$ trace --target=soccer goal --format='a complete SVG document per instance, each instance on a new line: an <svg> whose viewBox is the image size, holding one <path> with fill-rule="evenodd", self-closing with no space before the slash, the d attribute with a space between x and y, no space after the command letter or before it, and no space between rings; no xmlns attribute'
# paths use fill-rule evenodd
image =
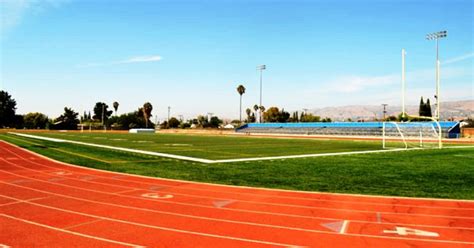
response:
<svg viewBox="0 0 474 248"><path fill-rule="evenodd" d="M407 149L412 148L442 148L442 130L439 122L435 120L424 122L383 122L382 132L383 148L386 149L397 149L403 148Z"/></svg>

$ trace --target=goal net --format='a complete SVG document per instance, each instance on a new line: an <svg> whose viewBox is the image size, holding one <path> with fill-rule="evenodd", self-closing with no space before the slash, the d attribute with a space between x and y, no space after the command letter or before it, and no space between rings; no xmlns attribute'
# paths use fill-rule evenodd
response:
<svg viewBox="0 0 474 248"><path fill-rule="evenodd" d="M438 121L433 120L425 122L384 122L382 131L383 141L383 149L397 149L403 148L407 149L412 148L442 148L442 133L440 125Z"/></svg>

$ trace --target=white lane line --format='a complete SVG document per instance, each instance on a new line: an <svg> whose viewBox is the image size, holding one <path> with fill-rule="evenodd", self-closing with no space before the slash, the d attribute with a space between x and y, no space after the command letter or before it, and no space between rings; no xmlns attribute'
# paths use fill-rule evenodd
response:
<svg viewBox="0 0 474 248"><path fill-rule="evenodd" d="M357 197L373 199L387 199L392 200L399 199L417 201L451 202L452 203L474 203L474 200L458 199L445 199L439 198L417 197L394 196L372 195L341 193L331 193L325 192L305 191L297 190L277 189L257 187L230 185L212 183L187 181L185 180L164 178L160 177L154 177L135 174L130 174L87 167L75 165L53 159L7 142L0 140L0 143L4 143L8 145L41 158L60 164L71 167L79 168L83 170L90 170L108 174L114 174L113 179L119 180L119 178L128 177L133 177L149 179L160 181L164 181L184 183L191 185L205 185L219 187L238 189L258 190L272 192L294 193L312 196L324 195L335 196L340 196ZM275 196L280 198L316 200L312 198L281 196ZM369 204L391 205L393 204L374 203L366 202ZM263 196L261 194L243 193L242 194ZM418 206L416 205L408 205L405 204L397 206ZM451 208L454 209L472 209L470 208ZM124 181L137 182L132 180L120 180ZM449 207L439 207L441 208L445 208L449 209ZM437 207L426 207L429 208L439 208ZM220 191L212 191L216 193ZM347 202L345 201L337 201L340 202Z"/></svg>
<svg viewBox="0 0 474 248"><path fill-rule="evenodd" d="M30 202L32 201L46 199L51 198L51 196L45 196L47 197L42 197L34 198L23 200L16 201L3 204L0 205L0 207L1 207L17 204L26 202Z"/></svg>
<svg viewBox="0 0 474 248"><path fill-rule="evenodd" d="M193 215L183 214L172 212L162 211L146 208L135 207L131 206L97 201L81 198L40 190L33 188L20 186L18 185L12 184L12 186L23 188L39 192L71 199L82 201L95 203L104 205L120 207L130 209L169 215L199 219L232 223L257 226L303 231L314 232L311 230L301 228L258 223L237 221L226 219L219 219ZM320 217L305 216L293 214L289 214L268 212L236 209L226 208L222 208L223 210L235 212L240 212L264 215L278 216L314 220L338 220L334 218ZM396 224L408 226L436 228L462 230L474 230L474 228L441 226L431 225L424 225L405 223L390 223L392 224ZM184 203L177 203L151 199L147 199L135 197L126 197L128 198L151 201L194 207L194 208L198 207L210 209L215 209L208 206ZM359 223L364 223L377 224L372 221L355 220L351 220L352 222ZM91 190L86 191L96 192L104 194L116 195L113 193L107 193ZM54 183L48 183L52 184L69 187L69 186ZM49 182L34 179L38 181L47 183ZM85 190L84 189L70 186L73 188ZM6 173L15 174L4 171L0 170L1 171ZM9 185L8 183L0 182L1 183ZM122 194L117 196L123 196ZM24 176L18 175L20 177Z"/></svg>
<svg viewBox="0 0 474 248"><path fill-rule="evenodd" d="M119 194L100 191L59 183L52 182L33 178L10 172L4 170L0 170L1 171L8 174L14 175L18 177L27 178L31 180L57 185L64 187L71 188L102 194L113 195L128 198L137 199L158 201L159 202L172 204L179 205L196 207L211 208L210 206L201 204L197 204L177 202L171 202L160 200L159 198L153 199L146 199L129 195L121 195ZM400 213L384 212L379 212L389 215L404 215L411 216L434 217L438 218L461 219L474 219L474 217L454 216L433 215L425 214ZM256 211L236 209L228 208L223 209L239 212L254 212L262 214L278 215L283 216L291 216L299 218L316 218L314 217L298 215L269 212ZM331 208L323 207L314 207L311 209L316 209L334 211L354 212L367 213L375 213L375 211L362 210L340 209ZM22 166L14 165L13 166L21 167ZM326 219L332 219L331 217Z"/></svg>
<svg viewBox="0 0 474 248"><path fill-rule="evenodd" d="M133 222L117 219L89 214L81 212L74 211L31 202L26 202L24 203L50 209L91 217L106 220L122 223L156 229L164 230L197 235L219 238L236 240L255 243L274 245L281 246L298 247L298 246L286 244L269 242L265 241L247 239L227 236L196 232L164 227L145 224ZM362 234L341 233L337 233L325 231L311 230L307 230L307 231L315 233L335 235L341 235L359 237L363 237L383 239L407 240L439 243L460 244L474 244L474 242L443 240L424 239L416 238L394 237L376 235ZM6 197L7 198L15 199L16 198ZM36 191L38 190L32 189Z"/></svg>
<svg viewBox="0 0 474 248"><path fill-rule="evenodd" d="M89 235L71 231L46 225L39 223L30 221L5 214L0 214L0 216L29 224L53 230L70 234L74 235L88 238L103 241L110 243L127 246L139 248L140 247L144 247L139 245L128 243L112 240Z"/></svg>
<svg viewBox="0 0 474 248"><path fill-rule="evenodd" d="M348 220L344 220L341 228L339 233L341 234L345 234L348 228L349 222Z"/></svg>
<svg viewBox="0 0 474 248"><path fill-rule="evenodd" d="M27 204L33 205L44 208L80 215L108 221L117 222L131 225L138 226L155 229L168 231L182 233L208 237L233 240L246 242L279 246L286 246L284 247L292 246L291 244L287 244L257 240L248 239L228 236L197 232L178 229L159 226L145 224L128 221L117 219L101 216L89 214L81 212L54 207L42 204L35 203L31 202L24 202ZM5 197L7 198L16 199L11 197Z"/></svg>
<svg viewBox="0 0 474 248"><path fill-rule="evenodd" d="M91 224L96 223L103 220L99 219L96 219L94 220L88 221L81 223L65 227L62 229L71 229L82 226Z"/></svg>
<svg viewBox="0 0 474 248"><path fill-rule="evenodd" d="M474 210L471 208L460 208L438 207L424 206L414 205L396 204L392 204L372 203L358 203L364 205L380 205L395 206L410 207L421 208L444 209L467 210ZM283 204L271 203L264 203L248 201L240 200L238 201L242 202L255 203L268 205L272 205L293 207L306 208L312 209L315 207L311 207L300 205ZM276 198L297 199L301 199L315 201L313 200L328 202L342 202L344 203L349 202L355 204L358 202L350 201L342 201L328 200L312 199L297 197L295 197L271 196ZM123 186L119 186L112 184L93 182L95 183L110 186L128 188L133 191L131 187ZM201 195L185 194L180 194L176 193L176 195L181 195L194 197L207 198ZM79 167L77 166L71 165L57 161L52 160L46 157L45 158L53 162L75 167ZM127 180L117 179L113 178L115 180L127 182L131 182L138 183L132 180ZM247 195L255 195L262 196L258 194L242 193L236 193L234 194ZM44 167L53 168L33 161L28 162L34 163L40 165ZM6 150L11 153L12 153L21 158L18 154L4 148ZM111 179L111 178L98 176L98 177L107 179ZM209 192L214 192L223 193L218 191L211 191ZM211 197L207 197L209 199L216 199ZM84 173L77 173L80 174L89 175ZM349 209L346 211L355 211L350 209ZM108 172L107 171L97 170L103 172ZM110 172L108 173L113 174L115 172ZM26 151L32 153L31 151L25 150ZM208 191L210 190L200 190L203 191ZM134 189L143 190L138 188ZM153 178L151 178L157 180L159 179ZM26 169L33 170L28 168Z"/></svg>

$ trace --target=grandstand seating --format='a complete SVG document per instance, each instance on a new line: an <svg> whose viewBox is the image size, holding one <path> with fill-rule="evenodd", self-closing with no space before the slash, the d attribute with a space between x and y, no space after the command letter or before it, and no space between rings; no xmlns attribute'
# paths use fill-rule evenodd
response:
<svg viewBox="0 0 474 248"><path fill-rule="evenodd" d="M236 129L236 132L245 133L286 134L324 135L349 136L382 136L383 122L333 122L329 123L323 122L312 122L310 123L252 123L246 124ZM420 131L428 133L432 131L433 122L412 122L410 123L404 123L404 127L408 127L408 134L412 133L415 137ZM459 137L459 122L439 122L442 129L443 136L451 138ZM394 125L387 124L386 132L391 133L395 136L395 133L398 132Z"/></svg>

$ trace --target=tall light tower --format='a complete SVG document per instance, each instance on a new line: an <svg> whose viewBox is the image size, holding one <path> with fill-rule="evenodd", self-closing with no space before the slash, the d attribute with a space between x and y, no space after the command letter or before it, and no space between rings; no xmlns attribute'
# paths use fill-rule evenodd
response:
<svg viewBox="0 0 474 248"><path fill-rule="evenodd" d="M259 107L263 106L262 105L262 78L263 70L267 69L266 68L266 65L259 65L258 67L257 65L257 70L260 70L260 102ZM263 122L261 121L262 117L262 111L263 110L259 109L259 123Z"/></svg>
<svg viewBox="0 0 474 248"><path fill-rule="evenodd" d="M436 93L435 97L436 101L436 118L439 122L440 118L440 75L439 77L440 71L439 50L439 39L447 37L447 31L440 31L435 33L427 34L425 39L430 40L435 40L436 42L436 75L435 73L436 81Z"/></svg>

